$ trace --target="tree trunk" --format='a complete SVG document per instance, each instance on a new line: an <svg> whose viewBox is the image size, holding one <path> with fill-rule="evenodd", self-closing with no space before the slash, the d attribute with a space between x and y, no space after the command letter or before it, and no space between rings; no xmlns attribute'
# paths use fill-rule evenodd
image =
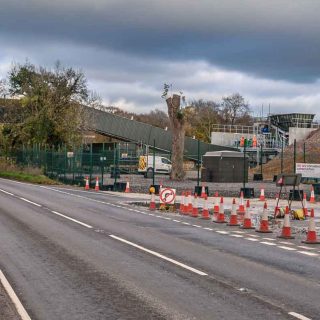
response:
<svg viewBox="0 0 320 320"><path fill-rule="evenodd" d="M184 141L185 133L185 123L183 113L181 112L180 103L181 99L180 95L173 94L173 96L166 99L168 110L168 114L169 116L172 135L172 169L170 177L173 180L183 180L185 175L183 168Z"/></svg>

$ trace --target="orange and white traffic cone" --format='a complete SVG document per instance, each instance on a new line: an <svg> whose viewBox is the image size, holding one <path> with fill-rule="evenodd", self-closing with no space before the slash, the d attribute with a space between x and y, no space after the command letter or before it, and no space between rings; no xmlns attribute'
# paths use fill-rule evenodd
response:
<svg viewBox="0 0 320 320"><path fill-rule="evenodd" d="M184 193L186 194L185 198L184 202L185 201L182 213L184 215L188 215L188 214L190 199L191 198L189 192Z"/></svg>
<svg viewBox="0 0 320 320"><path fill-rule="evenodd" d="M149 207L149 210L156 210L155 195L155 193L151 193L151 199Z"/></svg>
<svg viewBox="0 0 320 320"><path fill-rule="evenodd" d="M238 223L238 219L236 209L236 203L235 198L233 198L232 207L231 211L230 220L228 224L226 225L231 226L239 226L240 224Z"/></svg>
<svg viewBox="0 0 320 320"><path fill-rule="evenodd" d="M180 203L179 211L181 215L182 214L183 214L185 203L185 194L186 193L182 192Z"/></svg>
<svg viewBox="0 0 320 320"><path fill-rule="evenodd" d="M206 194L205 187L206 186L202 185L201 194L201 198L205 198L207 195Z"/></svg>
<svg viewBox="0 0 320 320"><path fill-rule="evenodd" d="M191 216L195 218L197 218L199 214L198 203L198 199L197 194L194 194L193 208Z"/></svg>
<svg viewBox="0 0 320 320"><path fill-rule="evenodd" d="M282 231L281 235L278 236L278 238L290 239L294 239L294 236L291 235L290 217L289 212L289 208L287 205L285 212L284 220L283 225Z"/></svg>
<svg viewBox="0 0 320 320"><path fill-rule="evenodd" d="M89 190L90 189L89 182L89 178L87 175L85 185L85 190Z"/></svg>
<svg viewBox="0 0 320 320"><path fill-rule="evenodd" d="M259 196L259 201L265 201L265 195L264 188L261 188L260 197Z"/></svg>
<svg viewBox="0 0 320 320"><path fill-rule="evenodd" d="M208 208L208 203L207 194L204 199L203 210L202 209L202 214L201 218L207 220L211 219L210 218L210 216Z"/></svg>
<svg viewBox="0 0 320 320"><path fill-rule="evenodd" d="M130 185L128 180L126 183L125 193L130 193Z"/></svg>
<svg viewBox="0 0 320 320"><path fill-rule="evenodd" d="M243 214L245 213L244 198L243 191L241 191L240 195L240 199L239 204L238 213Z"/></svg>
<svg viewBox="0 0 320 320"><path fill-rule="evenodd" d="M311 191L310 198L309 202L311 203L315 203L315 197L314 188L312 184L311 187Z"/></svg>
<svg viewBox="0 0 320 320"><path fill-rule="evenodd" d="M241 228L244 229L255 229L252 225L251 216L250 209L249 211L250 206L250 202L249 204L247 200L247 208L245 212L244 217L243 224Z"/></svg>
<svg viewBox="0 0 320 320"><path fill-rule="evenodd" d="M214 195L215 201L215 202L213 210L214 215L217 216L219 213L219 207L220 209L219 204L218 192L215 192L215 197Z"/></svg>
<svg viewBox="0 0 320 320"><path fill-rule="evenodd" d="M99 185L99 179L97 176L96 178L95 191L99 191L100 190Z"/></svg>
<svg viewBox="0 0 320 320"><path fill-rule="evenodd" d="M303 198L303 208L304 216L307 217L308 215L308 209L307 202L306 193L304 193Z"/></svg>
<svg viewBox="0 0 320 320"><path fill-rule="evenodd" d="M256 232L263 233L272 233L271 229L270 231L269 228L268 217L267 206L267 202L265 202L264 205L263 211L260 223L260 228L255 230Z"/></svg>
<svg viewBox="0 0 320 320"><path fill-rule="evenodd" d="M191 215L193 211L193 200L192 195L193 194L189 193L189 197L188 210L188 214Z"/></svg>
<svg viewBox="0 0 320 320"><path fill-rule="evenodd" d="M224 210L224 206L223 197L221 197L220 200L219 214L218 214L217 218L213 220L213 222L218 223L226 223L225 219Z"/></svg>
<svg viewBox="0 0 320 320"><path fill-rule="evenodd" d="M315 209L311 208L310 215L309 224L308 228L307 239L301 242L308 244L320 244L320 241L317 240L317 236L316 231L314 217L314 210Z"/></svg>

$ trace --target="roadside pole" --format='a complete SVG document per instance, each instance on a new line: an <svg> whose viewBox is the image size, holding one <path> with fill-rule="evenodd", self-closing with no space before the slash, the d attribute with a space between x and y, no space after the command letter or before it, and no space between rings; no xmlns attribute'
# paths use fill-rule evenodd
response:
<svg viewBox="0 0 320 320"><path fill-rule="evenodd" d="M303 160L305 164L306 162L306 144L304 141L303 148Z"/></svg>
<svg viewBox="0 0 320 320"><path fill-rule="evenodd" d="M152 184L154 187L155 183L155 140L154 138L153 145L153 167L152 174L153 172L152 177Z"/></svg>
<svg viewBox="0 0 320 320"><path fill-rule="evenodd" d="M260 171L262 181L263 179L263 153L262 155L263 151L263 146L261 142L260 151Z"/></svg>
<svg viewBox="0 0 320 320"><path fill-rule="evenodd" d="M243 156L244 154L243 163L244 163L243 168L243 188L245 192L246 184L246 160L245 162L246 158L246 146L247 142L245 138L244 143Z"/></svg>
<svg viewBox="0 0 320 320"><path fill-rule="evenodd" d="M283 162L284 148L283 142L284 140L282 136L281 151L281 175L283 172Z"/></svg>
<svg viewBox="0 0 320 320"><path fill-rule="evenodd" d="M294 174L296 174L296 139L294 139L294 158L293 156L294 164L293 162L294 168L293 167L294 170Z"/></svg>
<svg viewBox="0 0 320 320"><path fill-rule="evenodd" d="M198 152L197 167L197 185L199 191L200 181L200 141L198 138Z"/></svg>

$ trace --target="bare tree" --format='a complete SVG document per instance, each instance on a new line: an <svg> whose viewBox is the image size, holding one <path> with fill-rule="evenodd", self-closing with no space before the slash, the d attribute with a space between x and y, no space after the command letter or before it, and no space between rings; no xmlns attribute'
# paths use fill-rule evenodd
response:
<svg viewBox="0 0 320 320"><path fill-rule="evenodd" d="M168 113L172 135L172 171L170 177L173 180L183 180L185 175L183 168L184 142L185 134L185 119L183 110L181 105L181 101L185 98L178 94L174 94L168 97L168 91L169 87L165 83L164 88L164 93L162 97L166 98Z"/></svg>
<svg viewBox="0 0 320 320"><path fill-rule="evenodd" d="M228 124L234 125L237 122L241 122L240 119L248 117L250 110L249 105L239 93L236 93L229 96L225 97L222 98L222 102L220 112L221 119L223 123Z"/></svg>

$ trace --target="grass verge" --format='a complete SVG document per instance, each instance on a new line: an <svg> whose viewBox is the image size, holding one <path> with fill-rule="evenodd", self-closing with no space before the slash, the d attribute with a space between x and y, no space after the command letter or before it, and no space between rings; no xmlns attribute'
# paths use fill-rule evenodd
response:
<svg viewBox="0 0 320 320"><path fill-rule="evenodd" d="M22 172L8 171L0 171L0 177L14 180L23 182L27 182L37 184L42 184L51 185L58 184L58 182L51 179L43 175L31 174Z"/></svg>

